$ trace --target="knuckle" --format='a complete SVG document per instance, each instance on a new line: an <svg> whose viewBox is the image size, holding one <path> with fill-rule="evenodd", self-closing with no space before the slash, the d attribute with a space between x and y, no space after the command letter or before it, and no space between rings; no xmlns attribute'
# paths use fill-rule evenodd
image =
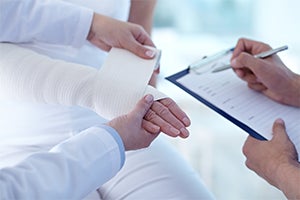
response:
<svg viewBox="0 0 300 200"><path fill-rule="evenodd" d="M245 163L246 167L250 169L251 169L251 166L249 160L246 160Z"/></svg>
<svg viewBox="0 0 300 200"><path fill-rule="evenodd" d="M165 107L161 107L158 111L158 113L157 114L161 116L165 116L169 114L169 110Z"/></svg>
<svg viewBox="0 0 300 200"><path fill-rule="evenodd" d="M166 99L162 99L160 102L164 105L168 107L171 106L175 105L175 102L170 98L164 98Z"/></svg>
<svg viewBox="0 0 300 200"><path fill-rule="evenodd" d="M152 121L156 116L155 112L150 109L146 114L144 118L147 120Z"/></svg>
<svg viewBox="0 0 300 200"><path fill-rule="evenodd" d="M242 153L246 156L247 156L249 151L248 150L247 146L245 144L242 149Z"/></svg>

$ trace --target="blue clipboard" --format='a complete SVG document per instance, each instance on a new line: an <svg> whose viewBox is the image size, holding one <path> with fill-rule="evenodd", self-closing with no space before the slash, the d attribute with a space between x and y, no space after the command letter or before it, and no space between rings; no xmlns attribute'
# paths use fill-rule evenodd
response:
<svg viewBox="0 0 300 200"><path fill-rule="evenodd" d="M177 80L182 77L189 74L190 72L190 67L188 67L188 68L174 74L165 78L166 79L174 84L192 96L210 108L236 125L245 131L253 137L260 140L267 140L266 138L262 136L254 130L248 126L237 119L233 117L229 114L220 109L216 106L214 105L210 102L205 99L194 92L178 82Z"/></svg>

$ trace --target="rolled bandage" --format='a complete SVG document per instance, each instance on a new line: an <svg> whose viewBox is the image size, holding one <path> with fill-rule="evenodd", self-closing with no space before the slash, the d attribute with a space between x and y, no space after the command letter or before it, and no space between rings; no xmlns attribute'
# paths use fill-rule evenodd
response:
<svg viewBox="0 0 300 200"><path fill-rule="evenodd" d="M109 119L127 113L134 108L135 104L146 94L152 94L155 100L167 97L166 96L148 84L154 69L159 64L160 50L152 49L157 52L155 58L149 60L141 58L128 51L123 49L113 48L98 73L96 85L97 85L95 99L96 102L102 102L96 104L96 110L102 113Z"/></svg>
<svg viewBox="0 0 300 200"><path fill-rule="evenodd" d="M112 49L106 61L103 66L99 71L91 67L59 60L53 59L30 50L13 44L0 43L0 99L6 99L10 98L23 101L40 102L49 104L76 105L85 107L93 110L104 117L109 119L129 112L143 95L150 93L154 95L155 99L164 98L165 95L147 85L150 78L157 59L148 60L142 59L125 50L119 49Z"/></svg>

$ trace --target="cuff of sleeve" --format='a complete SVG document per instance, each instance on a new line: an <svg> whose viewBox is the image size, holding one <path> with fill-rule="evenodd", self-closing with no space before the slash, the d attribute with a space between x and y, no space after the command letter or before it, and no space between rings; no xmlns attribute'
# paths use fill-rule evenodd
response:
<svg viewBox="0 0 300 200"><path fill-rule="evenodd" d="M80 15L77 29L73 38L72 45L72 46L76 47L80 47L84 45L84 44L87 40L88 33L89 33L93 18L94 13L93 10L83 7L82 8L80 11Z"/></svg>
<svg viewBox="0 0 300 200"><path fill-rule="evenodd" d="M99 126L99 127L104 129L111 134L111 135L115 140L117 143L119 147L121 160L121 164L120 168L124 165L125 159L125 148L122 140L120 136L117 131L113 128L107 125L102 124L102 125Z"/></svg>

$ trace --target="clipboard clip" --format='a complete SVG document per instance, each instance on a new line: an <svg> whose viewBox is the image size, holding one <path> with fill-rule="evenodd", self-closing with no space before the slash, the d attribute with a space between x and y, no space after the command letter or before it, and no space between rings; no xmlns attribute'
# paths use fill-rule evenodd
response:
<svg viewBox="0 0 300 200"><path fill-rule="evenodd" d="M230 65L230 59L234 48L230 48L230 49L225 50L210 56L206 56L199 60L189 65L188 68L189 73L193 73L199 75L211 72L215 69L217 68L224 67L228 67L226 66Z"/></svg>

